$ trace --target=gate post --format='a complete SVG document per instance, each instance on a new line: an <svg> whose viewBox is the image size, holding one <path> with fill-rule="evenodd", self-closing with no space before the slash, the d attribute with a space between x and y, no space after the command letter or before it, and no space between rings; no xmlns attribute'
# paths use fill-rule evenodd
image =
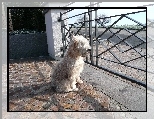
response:
<svg viewBox="0 0 154 119"><path fill-rule="evenodd" d="M49 57L50 55L53 59L58 60L60 60L61 54L62 56L62 51L60 51L60 47L62 47L63 46L62 41L61 25L61 22L58 22L58 20L60 16L60 12L62 12L62 13L66 11L66 8L65 10L61 9L50 9L46 11L45 12L45 21L46 27L47 39L48 49ZM63 19L67 17L67 14L64 14L62 18L63 18ZM66 22L65 24L67 24Z"/></svg>

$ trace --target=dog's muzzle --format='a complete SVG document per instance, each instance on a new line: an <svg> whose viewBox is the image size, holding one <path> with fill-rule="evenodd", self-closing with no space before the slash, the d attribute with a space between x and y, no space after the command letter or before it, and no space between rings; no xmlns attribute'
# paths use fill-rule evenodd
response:
<svg viewBox="0 0 154 119"><path fill-rule="evenodd" d="M91 49L88 49L87 52L91 52Z"/></svg>
<svg viewBox="0 0 154 119"><path fill-rule="evenodd" d="M86 52L85 52L81 55L84 57L89 53L91 52L91 49L87 49Z"/></svg>

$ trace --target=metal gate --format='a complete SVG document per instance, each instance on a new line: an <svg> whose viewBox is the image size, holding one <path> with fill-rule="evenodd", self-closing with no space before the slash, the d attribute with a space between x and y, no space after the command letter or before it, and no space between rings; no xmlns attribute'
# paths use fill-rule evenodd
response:
<svg viewBox="0 0 154 119"><path fill-rule="evenodd" d="M64 55L64 53L69 43L69 37L70 33L74 32L75 35L80 34L78 35L82 35L86 38L88 38L92 49L89 55L85 58L85 62L92 65L109 72L122 77L140 85L146 87L146 57L147 59L146 32L147 28L146 24L143 24L128 16L128 15L142 12L146 12L146 7L143 11L143 7L142 10L135 12L106 17L100 18L97 17L97 13L98 9L88 9L88 11L83 13L66 18L63 18L63 15L68 13L72 11L74 9L70 9L63 13L60 13L60 17L59 22L61 22L61 26L62 38L63 45L62 50ZM115 25L121 20L123 19L126 18L138 25L138 29L134 30L127 28L114 28L114 24ZM84 21L72 24L68 24L68 25L65 24L68 19L82 15L85 16L84 17ZM110 18L114 18L112 17L118 17L118 19L108 26L102 23L100 19ZM92 18L92 14L94 14L96 18L92 19ZM96 26L92 27L92 26L92 22L94 22ZM101 28L97 26L100 24ZM88 19L86 19L86 16L88 16ZM80 27L79 26L78 28L79 24L81 24ZM77 24L78 26L75 25Z"/></svg>

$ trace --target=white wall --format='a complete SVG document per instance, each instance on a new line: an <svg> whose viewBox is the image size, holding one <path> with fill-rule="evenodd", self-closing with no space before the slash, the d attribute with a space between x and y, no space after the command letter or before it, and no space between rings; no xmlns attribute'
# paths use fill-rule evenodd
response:
<svg viewBox="0 0 154 119"><path fill-rule="evenodd" d="M63 46L62 41L61 25L61 22L58 22L58 18L60 17L60 12L64 12L66 10L58 9L53 9L49 10L45 15L45 19L46 29L47 36L48 50L49 55L53 58L57 60L59 60L60 57L62 53L60 50L60 46L61 47ZM67 13L66 15L63 15L63 18L66 18L67 17Z"/></svg>

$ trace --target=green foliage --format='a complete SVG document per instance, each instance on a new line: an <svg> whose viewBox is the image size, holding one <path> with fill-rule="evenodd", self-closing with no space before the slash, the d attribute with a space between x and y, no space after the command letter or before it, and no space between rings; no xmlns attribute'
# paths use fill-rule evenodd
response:
<svg viewBox="0 0 154 119"><path fill-rule="evenodd" d="M13 26L13 30L22 30L20 29L34 30L39 32L41 31L45 31L46 27L45 26L45 17L42 13L43 9L11 9L11 17Z"/></svg>

